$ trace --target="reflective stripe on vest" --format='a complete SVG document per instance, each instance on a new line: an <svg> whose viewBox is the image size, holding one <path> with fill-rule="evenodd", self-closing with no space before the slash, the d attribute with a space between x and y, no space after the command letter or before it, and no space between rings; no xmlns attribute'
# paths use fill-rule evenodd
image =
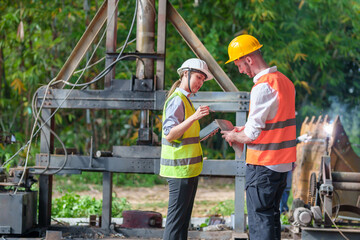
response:
<svg viewBox="0 0 360 240"><path fill-rule="evenodd" d="M294 162L296 159L296 131L295 108L295 89L293 83L285 76L281 73L277 71L277 72L267 74L261 77L257 83L254 86L260 83L268 83L272 88L278 92L278 98L279 104L276 116L271 120L266 121L261 133L257 139L247 145L247 151L246 162L250 164L259 165L273 165Z"/></svg>
<svg viewBox="0 0 360 240"><path fill-rule="evenodd" d="M199 121L195 121L188 130L187 129L181 138L171 142L167 141L163 133L162 134L162 144L160 166L160 175L164 177L181 178L188 178L198 176L201 172L203 164L202 152L199 135L200 129ZM166 118L166 108L169 100L176 96L179 96L184 104L185 108L185 115L184 119L186 119L194 113L196 112L192 104L187 98L184 94L177 90L167 99L164 106L163 115L163 122Z"/></svg>
<svg viewBox="0 0 360 240"><path fill-rule="evenodd" d="M202 161L202 156L198 156L198 157L183 159L161 159L161 163L162 165L171 166L178 166L189 165L199 163Z"/></svg>
<svg viewBox="0 0 360 240"><path fill-rule="evenodd" d="M294 147L296 146L296 140L289 140L291 141L286 141L278 143L259 144L248 144L248 148L250 149L262 151L271 150L277 150Z"/></svg>
<svg viewBox="0 0 360 240"><path fill-rule="evenodd" d="M186 145L197 143L201 142L199 137L193 137L191 138L182 139L181 142L177 143L176 142L172 142L172 143L167 141L165 138L162 138L162 145L166 145L175 147L177 148L181 146Z"/></svg>
<svg viewBox="0 0 360 240"><path fill-rule="evenodd" d="M275 123L266 123L265 128L261 129L264 130L271 130L280 128L284 128L284 127L296 125L296 119L294 118L290 119L284 121L280 121Z"/></svg>

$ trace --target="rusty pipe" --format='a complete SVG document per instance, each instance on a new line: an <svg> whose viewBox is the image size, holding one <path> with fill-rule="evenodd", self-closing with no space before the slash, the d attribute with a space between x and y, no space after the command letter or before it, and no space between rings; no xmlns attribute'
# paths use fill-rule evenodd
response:
<svg viewBox="0 0 360 240"><path fill-rule="evenodd" d="M136 44L136 50L141 53L154 53L155 39L155 10L154 8L155 4L155 0L140 0L138 5L137 16L137 21ZM137 61L136 76L139 79L154 79L154 59L143 59L144 65L141 61Z"/></svg>
<svg viewBox="0 0 360 240"><path fill-rule="evenodd" d="M335 190L339 190L356 191L360 191L360 183L356 182L335 182L331 183L333 184Z"/></svg>
<svg viewBox="0 0 360 240"><path fill-rule="evenodd" d="M338 182L359 182L360 184L360 173L354 172L332 172L332 177L333 181Z"/></svg>
<svg viewBox="0 0 360 240"><path fill-rule="evenodd" d="M154 8L155 4L155 0L140 0L137 12L136 50L141 53L154 53L155 37L155 10ZM154 79L154 59L143 59L143 61L137 61L136 74L137 79ZM140 128L149 128L149 110L142 110L140 116Z"/></svg>

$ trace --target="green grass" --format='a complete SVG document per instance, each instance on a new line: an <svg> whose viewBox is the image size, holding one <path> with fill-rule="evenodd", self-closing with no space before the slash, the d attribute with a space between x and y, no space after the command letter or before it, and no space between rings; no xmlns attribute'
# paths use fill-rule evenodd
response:
<svg viewBox="0 0 360 240"><path fill-rule="evenodd" d="M209 213L212 215L230 216L231 216L232 212L233 214L235 210L234 204L234 200L225 200L227 201L222 201L217 203L217 205L216 205L210 209Z"/></svg>
<svg viewBox="0 0 360 240"><path fill-rule="evenodd" d="M92 184L102 186L102 173L96 172L83 172L82 174L64 175L55 175L54 179L56 186L56 190L60 192L70 192L85 191L90 190L87 184ZM137 174L117 173L113 173L113 182L114 186L131 187L151 187L158 184L162 184L167 183L165 179L157 175L151 174Z"/></svg>

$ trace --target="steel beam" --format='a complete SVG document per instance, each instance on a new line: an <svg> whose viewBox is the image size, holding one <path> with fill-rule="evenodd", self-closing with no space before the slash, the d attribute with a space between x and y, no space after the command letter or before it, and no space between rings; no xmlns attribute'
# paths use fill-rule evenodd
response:
<svg viewBox="0 0 360 240"><path fill-rule="evenodd" d="M64 168L64 170L96 171L101 171L131 173L135 173L158 174L159 172L160 158L150 158L142 157L132 158L110 157L90 158L90 156L73 155L69 155L67 163ZM224 177L245 176L244 161L230 160L205 160L201 176L215 176ZM64 156L56 155L51 155L48 174L58 169L62 166L64 160ZM45 167L48 162L48 154L37 154L36 157L38 167ZM35 169L35 173L43 171L40 169ZM90 169L89 165L90 159L92 163L92 167ZM146 152L143 153L145 156Z"/></svg>
<svg viewBox="0 0 360 240"><path fill-rule="evenodd" d="M158 110L162 110L165 99L166 91L148 92L115 91L105 90L87 90L83 91L79 90L57 89L51 89L45 98L44 108L58 108L61 104L61 108L78 109L126 109L139 110L143 109ZM37 103L40 107L44 95L44 91L40 89ZM71 92L67 98L66 97L70 90Z"/></svg>
<svg viewBox="0 0 360 240"><path fill-rule="evenodd" d="M39 213L38 222L40 227L45 227L51 225L51 210L52 194L53 176L49 175L40 175L39 180ZM54 152L54 136L50 133L50 129L54 130L55 120L54 116L46 125L48 127L44 127L41 132L40 143L40 153L50 154ZM48 109L42 109L42 119L47 120L50 116L53 110Z"/></svg>
<svg viewBox="0 0 360 240"><path fill-rule="evenodd" d="M167 9L167 17L188 45L191 48L195 55L206 62L211 72L214 76L216 81L223 90L229 92L237 92L239 91L234 84L226 74L199 39L187 24L185 21L168 0Z"/></svg>
<svg viewBox="0 0 360 240"><path fill-rule="evenodd" d="M230 92L226 93L222 92L199 92L194 96L190 98L193 103L195 108L201 105L205 105L209 106L211 110L222 112L236 112L240 111L244 112L245 116L247 116L245 112L249 110L250 93L246 92Z"/></svg>
<svg viewBox="0 0 360 240"><path fill-rule="evenodd" d="M116 91L104 90L79 90L57 89L51 89L45 98L44 108L58 108L62 103L61 108L80 109L126 109L139 110L143 109L156 110L162 110L165 99L166 91L146 92ZM226 112L248 111L250 95L248 92L230 92L226 93L222 92L198 92L191 100L196 108L200 105L208 105L213 111ZM39 95L37 105L40 106L44 95L44 90L39 90ZM71 92L65 100L65 98L70 90Z"/></svg>
<svg viewBox="0 0 360 240"><path fill-rule="evenodd" d="M102 212L102 220L101 224L102 228L107 230L110 229L111 220L112 204L112 189L113 181L112 176L113 178L113 173L111 172L103 172L103 196L102 201L103 199Z"/></svg>
<svg viewBox="0 0 360 240"><path fill-rule="evenodd" d="M234 230L238 232L242 232L242 233L246 231L246 220L244 210L245 205L244 201L245 197L244 198L245 188L245 154L246 148L244 148L244 153L242 154L240 160L236 155L235 159L239 161L238 167L238 171L244 173L240 176L236 176L235 179L235 207L234 226ZM246 121L246 112L241 111L243 112L236 112L236 126L241 126L245 125Z"/></svg>

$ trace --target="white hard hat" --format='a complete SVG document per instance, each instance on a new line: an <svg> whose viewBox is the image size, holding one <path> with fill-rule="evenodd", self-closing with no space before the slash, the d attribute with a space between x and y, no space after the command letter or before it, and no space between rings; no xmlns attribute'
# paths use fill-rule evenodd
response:
<svg viewBox="0 0 360 240"><path fill-rule="evenodd" d="M180 68L177 69L178 74L181 75L182 72L190 70L194 71L199 71L205 75L206 77L205 81L207 81L213 79L213 76L209 70L207 65L206 62L200 59L194 58L192 58L185 61Z"/></svg>

